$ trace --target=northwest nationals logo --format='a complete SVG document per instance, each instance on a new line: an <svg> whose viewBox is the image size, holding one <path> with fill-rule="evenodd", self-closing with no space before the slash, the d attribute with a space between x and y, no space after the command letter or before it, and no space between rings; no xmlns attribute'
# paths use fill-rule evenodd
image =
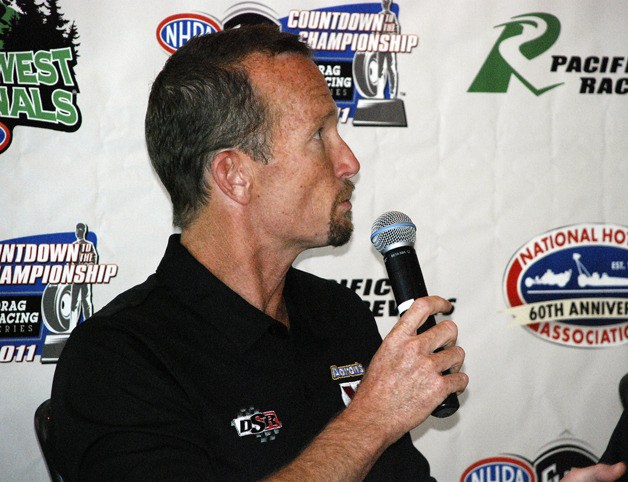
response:
<svg viewBox="0 0 628 482"><path fill-rule="evenodd" d="M560 480L572 469L590 466L597 462L597 458L582 441L572 438L566 433L564 437L547 445L541 449L535 460L529 460L521 455L507 454L486 458L478 461L469 466L462 474L459 482L554 482Z"/></svg>
<svg viewBox="0 0 628 482"><path fill-rule="evenodd" d="M32 362L38 354L42 363L56 362L67 339L74 328L93 314L92 289L93 284L108 284L117 274L118 266L110 264L99 264L96 234L88 231L86 224L78 223L74 232L46 234L0 241L0 362L23 361Z"/></svg>
<svg viewBox="0 0 628 482"><path fill-rule="evenodd" d="M621 345L628 343L628 227L606 224L581 224L559 228L540 235L524 244L512 257L505 272L503 286L509 313L514 317L515 321L540 338L560 345L580 347L605 347Z"/></svg>
<svg viewBox="0 0 628 482"><path fill-rule="evenodd" d="M2 0L0 4L0 154L8 149L12 141L14 128L19 125L37 127L68 132L77 131L81 124L81 115L77 102L78 87L74 71L77 61L78 31L75 23L65 19L56 0L45 0L41 2L10 2Z"/></svg>

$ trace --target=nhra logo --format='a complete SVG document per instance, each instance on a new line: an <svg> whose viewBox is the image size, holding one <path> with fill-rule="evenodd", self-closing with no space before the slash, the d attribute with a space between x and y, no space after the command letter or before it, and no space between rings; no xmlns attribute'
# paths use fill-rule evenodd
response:
<svg viewBox="0 0 628 482"><path fill-rule="evenodd" d="M570 471L575 468L586 467L597 463L597 459L583 443L574 439L564 439L551 443L542 449L534 461L529 461L525 458L517 455L505 455L487 458L474 463L465 470L460 478L460 482L556 482L564 477Z"/></svg>
<svg viewBox="0 0 628 482"><path fill-rule="evenodd" d="M218 22L211 17L203 14L187 13L179 13L166 18L158 25L156 33L157 39L159 43L168 53L172 54L194 36L213 33L222 30Z"/></svg>
<svg viewBox="0 0 628 482"><path fill-rule="evenodd" d="M165 51L171 54L195 36L218 32L224 29L235 28L245 25L251 25L265 23L279 26L276 13L266 6L255 2L242 2L233 5L229 8L222 24L214 18L204 13L179 13L166 18L157 26L156 36L159 43Z"/></svg>
<svg viewBox="0 0 628 482"><path fill-rule="evenodd" d="M505 273L503 285L505 298L510 308L506 311L514 317L516 323L526 327L530 332L542 339L566 346L587 347L602 347L622 345L628 342L628 228L616 225L596 224L580 224L555 229L534 238L521 247L510 260Z"/></svg>
<svg viewBox="0 0 628 482"><path fill-rule="evenodd" d="M275 439L282 425L275 411L268 411L262 412L253 408L249 408L248 410L242 409L237 417L231 421L231 426L235 427L239 437L254 435L263 443Z"/></svg>
<svg viewBox="0 0 628 482"><path fill-rule="evenodd" d="M0 4L0 154L8 149L12 141L14 128L19 125L71 132L78 130L81 124L81 114L77 104L78 87L74 71L77 61L78 31L74 22L69 23L59 9L56 1L46 0L39 5L35 2L14 2L9 6L6 1Z"/></svg>
<svg viewBox="0 0 628 482"><path fill-rule="evenodd" d="M511 456L502 456L483 459L468 467L462 475L460 481L463 482L478 482L482 481L501 482L536 482L534 471L528 462Z"/></svg>

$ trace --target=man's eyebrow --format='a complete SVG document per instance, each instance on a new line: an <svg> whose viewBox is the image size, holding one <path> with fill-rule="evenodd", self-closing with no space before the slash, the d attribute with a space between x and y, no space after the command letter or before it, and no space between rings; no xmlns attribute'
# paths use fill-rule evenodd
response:
<svg viewBox="0 0 628 482"><path fill-rule="evenodd" d="M317 118L316 120L318 124L322 123L328 119L333 118L337 118L338 116L338 111L336 106L334 104L334 107L330 107L330 109L326 112Z"/></svg>

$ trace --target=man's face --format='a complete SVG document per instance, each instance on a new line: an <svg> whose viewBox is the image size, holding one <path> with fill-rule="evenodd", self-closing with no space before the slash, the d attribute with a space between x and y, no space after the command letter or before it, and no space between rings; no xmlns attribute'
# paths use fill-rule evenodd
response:
<svg viewBox="0 0 628 482"><path fill-rule="evenodd" d="M256 166L256 185L252 201L260 203L260 211L267 234L288 245L303 249L327 245L340 246L348 241L352 231L350 198L353 186L350 180L359 170L359 163L337 131L337 109L324 78L316 66L310 59L294 54L282 54L274 57L254 55L245 62L255 88L269 104L273 120L272 137L272 160L266 165L259 162Z"/></svg>

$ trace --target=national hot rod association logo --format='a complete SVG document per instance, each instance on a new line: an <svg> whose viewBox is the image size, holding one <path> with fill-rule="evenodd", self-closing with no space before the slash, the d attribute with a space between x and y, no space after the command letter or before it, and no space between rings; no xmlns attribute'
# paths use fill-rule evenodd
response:
<svg viewBox="0 0 628 482"><path fill-rule="evenodd" d="M605 347L621 345L628 343L628 227L606 224L580 224L558 228L538 236L524 244L512 257L505 272L503 286L509 313L515 318L516 323L523 325L533 334L545 340L566 346L585 347Z"/></svg>
<svg viewBox="0 0 628 482"><path fill-rule="evenodd" d="M78 31L75 23L65 19L58 5L58 0L45 0L41 2L12 2L0 0L0 154L8 149L13 138L13 130L17 125L37 127L68 132L77 131L81 124L81 114L77 104L78 85L73 72L77 62Z"/></svg>

